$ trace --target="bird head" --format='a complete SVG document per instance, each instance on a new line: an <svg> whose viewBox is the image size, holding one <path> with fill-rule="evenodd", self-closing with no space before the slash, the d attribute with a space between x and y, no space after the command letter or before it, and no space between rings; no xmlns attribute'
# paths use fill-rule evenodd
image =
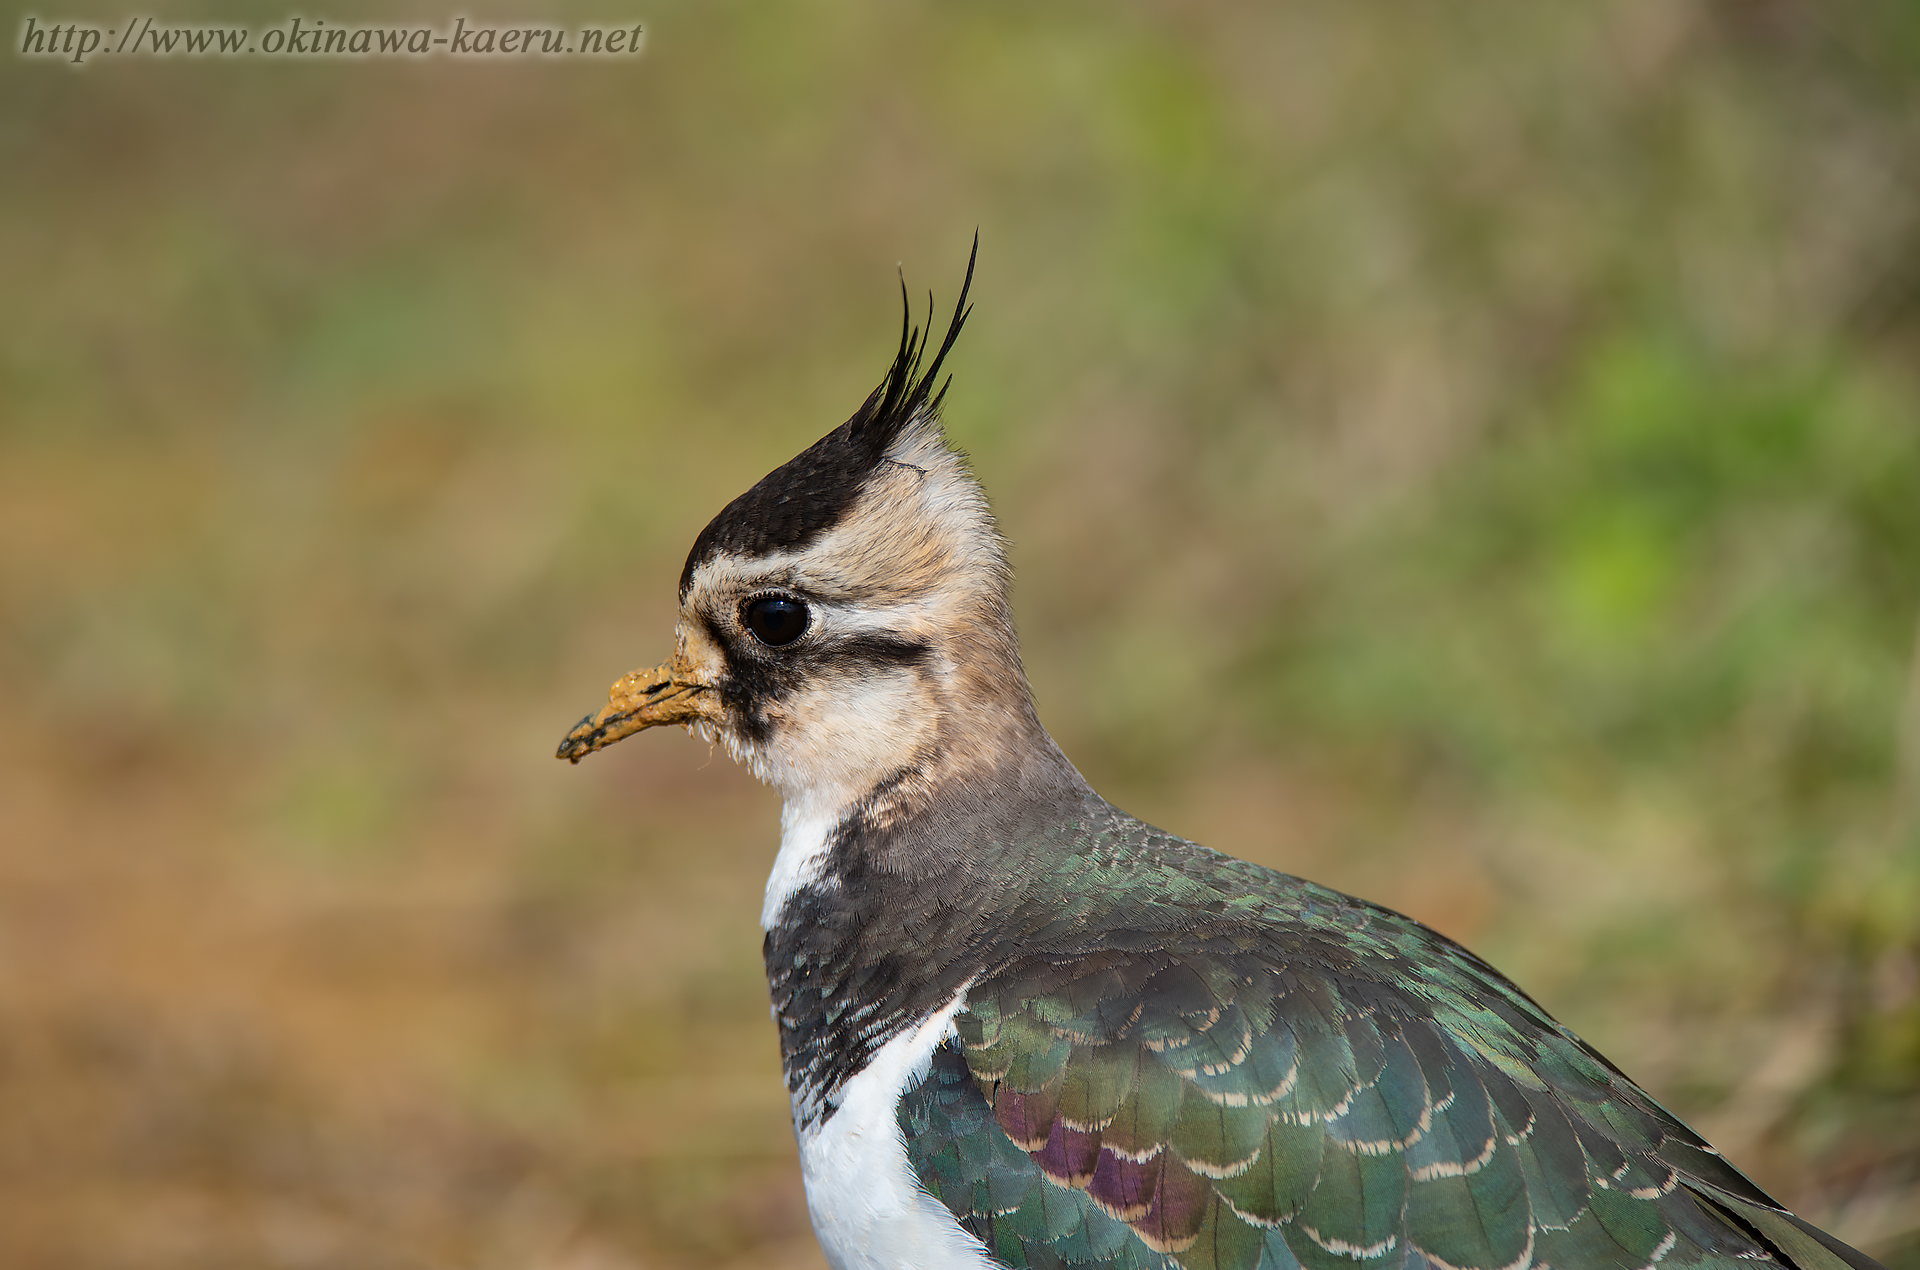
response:
<svg viewBox="0 0 1920 1270"><path fill-rule="evenodd" d="M606 706L579 723L557 754L572 761L647 727L678 723L721 745L789 800L828 809L904 798L992 763L1025 733L1039 733L1009 611L1006 553L980 487L941 429L935 379L967 316L965 285L942 345L923 370L927 339L903 316L901 343L886 376L851 418L727 505L696 538L681 575L674 654L663 666L627 675L613 686Z"/></svg>

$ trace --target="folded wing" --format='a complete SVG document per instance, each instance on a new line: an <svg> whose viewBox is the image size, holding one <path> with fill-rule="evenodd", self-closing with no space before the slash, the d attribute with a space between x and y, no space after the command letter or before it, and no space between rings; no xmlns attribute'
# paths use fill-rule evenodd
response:
<svg viewBox="0 0 1920 1270"><path fill-rule="evenodd" d="M1018 964L977 985L925 1082L901 1105L910 1158L928 1190L1008 1266L1181 1266L1189 1270L1433 1268L1455 1270L1796 1266L1803 1270L1869 1270L1875 1263L1794 1219L1637 1088L1488 969L1456 960L1453 979L1426 982L1212 941L1211 947L1104 951Z"/></svg>

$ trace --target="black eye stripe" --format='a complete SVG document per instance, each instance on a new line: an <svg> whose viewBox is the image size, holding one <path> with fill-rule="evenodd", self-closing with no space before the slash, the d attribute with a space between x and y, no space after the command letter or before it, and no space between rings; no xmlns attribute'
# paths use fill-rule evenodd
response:
<svg viewBox="0 0 1920 1270"><path fill-rule="evenodd" d="M932 656L932 646L927 642L889 634L869 633L848 636L832 642L813 656L814 661L827 665L854 666L912 666L924 664Z"/></svg>
<svg viewBox="0 0 1920 1270"><path fill-rule="evenodd" d="M880 631L817 639L798 646L755 656L752 646L766 647L755 635L747 648L739 638L740 629L704 608L696 616L726 664L725 672L715 687L741 732L754 742L765 742L773 731L764 707L786 699L817 674L861 674L887 667L903 669L925 665L935 655L931 643ZM740 618L744 625L746 604L741 605Z"/></svg>

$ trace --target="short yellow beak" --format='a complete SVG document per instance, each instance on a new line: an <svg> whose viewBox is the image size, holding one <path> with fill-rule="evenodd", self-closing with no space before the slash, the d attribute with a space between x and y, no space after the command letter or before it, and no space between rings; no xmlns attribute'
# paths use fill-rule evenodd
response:
<svg viewBox="0 0 1920 1270"><path fill-rule="evenodd" d="M584 756L645 728L715 718L715 698L709 686L693 679L672 660L663 666L629 673L611 687L607 705L580 721L561 743L555 756L576 763Z"/></svg>

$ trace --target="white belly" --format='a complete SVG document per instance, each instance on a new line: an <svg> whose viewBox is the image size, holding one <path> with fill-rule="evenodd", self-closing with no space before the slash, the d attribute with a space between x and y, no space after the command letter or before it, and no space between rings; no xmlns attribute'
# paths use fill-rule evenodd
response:
<svg viewBox="0 0 1920 1270"><path fill-rule="evenodd" d="M829 1262L838 1270L988 1270L995 1265L980 1242L961 1228L949 1210L921 1187L908 1164L904 1139L894 1110L902 1090L926 1077L934 1050L953 1030L951 1019L964 1001L964 989L942 1010L883 1045L868 1065L844 1085L836 1114L803 1133L799 1145L812 1222Z"/></svg>

